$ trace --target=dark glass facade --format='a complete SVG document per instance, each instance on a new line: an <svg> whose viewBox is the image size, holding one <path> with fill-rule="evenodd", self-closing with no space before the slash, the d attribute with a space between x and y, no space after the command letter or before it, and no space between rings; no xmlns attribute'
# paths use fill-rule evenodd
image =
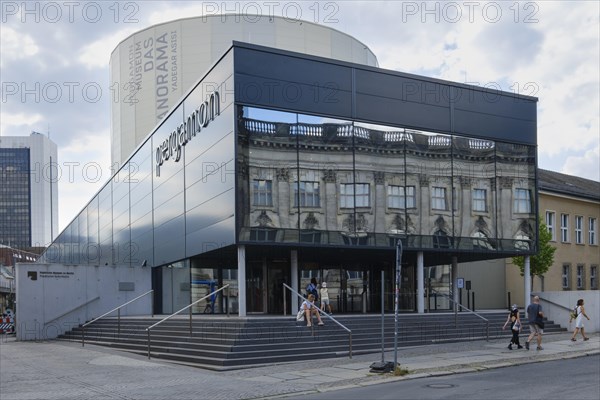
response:
<svg viewBox="0 0 600 400"><path fill-rule="evenodd" d="M404 247L402 294L402 309L415 309L415 265L422 254L425 266L449 264L454 256L461 262L501 258L534 253L537 240L536 134L536 99L372 68L244 44L236 43L181 101L48 249L40 261L122 267L151 266L157 312L170 313L209 293L214 288L229 282L230 290L193 309L197 312L247 311L276 313L283 312L282 283L296 282L301 290L311 278L327 281L334 308L341 312L378 311L382 270L386 273L385 291L391 294L395 246L400 239Z"/></svg>
<svg viewBox="0 0 600 400"><path fill-rule="evenodd" d="M30 172L30 150L26 148L0 148L0 243L17 248L31 247L31 213Z"/></svg>

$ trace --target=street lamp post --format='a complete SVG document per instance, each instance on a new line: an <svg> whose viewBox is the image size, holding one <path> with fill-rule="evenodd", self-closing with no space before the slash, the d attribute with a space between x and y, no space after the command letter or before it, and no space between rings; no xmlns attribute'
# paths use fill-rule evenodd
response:
<svg viewBox="0 0 600 400"><path fill-rule="evenodd" d="M400 237L397 242L396 251L396 265L395 288L395 300L394 337L394 369L395 371L398 365L397 358L398 336L398 325L399 303L399 296L401 280L401 269L402 247L402 243Z"/></svg>

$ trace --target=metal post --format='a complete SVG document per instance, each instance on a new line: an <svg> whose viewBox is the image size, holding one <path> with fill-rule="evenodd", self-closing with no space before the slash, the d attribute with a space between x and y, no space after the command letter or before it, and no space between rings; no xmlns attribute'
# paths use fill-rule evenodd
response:
<svg viewBox="0 0 600 400"><path fill-rule="evenodd" d="M506 308L510 309L511 307L511 292L506 293L508 294L508 307Z"/></svg>
<svg viewBox="0 0 600 400"><path fill-rule="evenodd" d="M152 319L154 316L154 292L152 292L151 301L151 307Z"/></svg>
<svg viewBox="0 0 600 400"><path fill-rule="evenodd" d="M475 311L475 295L474 291L471 293L472 297L472 311Z"/></svg>
<svg viewBox="0 0 600 400"><path fill-rule="evenodd" d="M82 347L84 347L85 335L85 326L82 326Z"/></svg>
<svg viewBox="0 0 600 400"><path fill-rule="evenodd" d="M117 337L120 337L120 308L117 310L118 314L118 324Z"/></svg>
<svg viewBox="0 0 600 400"><path fill-rule="evenodd" d="M190 338L192 335L192 307L189 307L189 322Z"/></svg>
<svg viewBox="0 0 600 400"><path fill-rule="evenodd" d="M147 345L148 349L148 359L150 359L150 339L151 341L150 337L151 333L150 335L150 329L147 330L147 331L148 347Z"/></svg>
<svg viewBox="0 0 600 400"><path fill-rule="evenodd" d="M349 336L349 358L352 359L352 334L350 331Z"/></svg>
<svg viewBox="0 0 600 400"><path fill-rule="evenodd" d="M400 238L397 242L396 253L396 263L395 296L395 300L394 337L394 370L398 367L397 357L398 335L398 324L399 302L399 296L401 277L401 267L402 247L402 243Z"/></svg>
<svg viewBox="0 0 600 400"><path fill-rule="evenodd" d="M285 317L287 314L287 309L286 292L286 288L287 287L283 286L283 313Z"/></svg>
<svg viewBox="0 0 600 400"><path fill-rule="evenodd" d="M385 359L384 355L385 349L384 340L384 303L385 305L384 299L385 295L384 291L385 287L384 282L384 271L382 268L381 275L381 362L385 364Z"/></svg>

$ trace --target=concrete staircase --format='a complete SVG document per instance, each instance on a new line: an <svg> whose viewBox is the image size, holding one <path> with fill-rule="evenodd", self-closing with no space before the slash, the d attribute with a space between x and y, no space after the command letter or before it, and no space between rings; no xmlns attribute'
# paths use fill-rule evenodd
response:
<svg viewBox="0 0 600 400"><path fill-rule="evenodd" d="M152 358L158 358L210 369L221 370L284 362L336 357L348 357L349 347L349 334L335 323L324 318L325 326L306 327L305 322L296 322L293 316L250 317L246 318L196 315L192 324L193 335L189 335L189 318L172 318L152 330L150 348ZM401 347L438 343L486 339L486 323L472 314L459 313L456 328L453 313L433 313L424 315L410 314L400 314L398 344ZM161 317L130 317L121 319L119 333L116 318L104 318L86 327L84 343L105 346L142 355L148 354L147 327L159 321ZM381 315L333 315L337 320L352 331L352 354L376 353L381 350ZM501 330L508 313L504 311L479 313L489 320L489 339L506 338L508 344L511 335L510 330ZM384 321L385 349L392 349L394 340L394 316L387 314ZM81 341L81 328L76 328L61 336L59 340ZM550 321L546 321L545 333L566 331ZM530 333L526 325L521 335Z"/></svg>

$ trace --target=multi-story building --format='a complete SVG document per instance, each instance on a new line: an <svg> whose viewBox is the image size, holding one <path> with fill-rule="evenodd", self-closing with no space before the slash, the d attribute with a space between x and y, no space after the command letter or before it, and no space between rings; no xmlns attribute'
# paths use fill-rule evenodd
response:
<svg viewBox="0 0 600 400"><path fill-rule="evenodd" d="M401 247L401 309L424 313L425 267L535 254L537 244L536 117L537 98L529 97L288 51L235 42L189 90L43 254L38 264L22 265L17 272L19 309L44 330L47 322L64 330L154 288L154 302L142 299L131 312L171 313L188 305L218 286L231 284L213 300L214 312L253 313L282 313L285 295L289 312L298 307L297 297L284 290L283 283L300 292L310 276L326 282L337 312L377 312L380 308L382 271L388 299L384 307L391 311L396 252ZM38 295L41 286L56 301L48 302ZM46 322L44 315L58 316Z"/></svg>
<svg viewBox="0 0 600 400"><path fill-rule="evenodd" d="M58 232L58 204L57 149L56 144L43 134L34 132L29 136L0 136L0 244L17 248L34 247L42 247L50 244Z"/></svg>
<svg viewBox="0 0 600 400"><path fill-rule="evenodd" d="M540 292L598 290L598 271L600 264L599 224L600 218L600 182L541 169L538 173L539 181L539 212L552 237L550 244L556 248L553 264L544 276L533 278L533 291ZM523 301L519 296L522 291L522 280L515 265L509 264L507 270L507 279L509 290L516 295L516 301Z"/></svg>

